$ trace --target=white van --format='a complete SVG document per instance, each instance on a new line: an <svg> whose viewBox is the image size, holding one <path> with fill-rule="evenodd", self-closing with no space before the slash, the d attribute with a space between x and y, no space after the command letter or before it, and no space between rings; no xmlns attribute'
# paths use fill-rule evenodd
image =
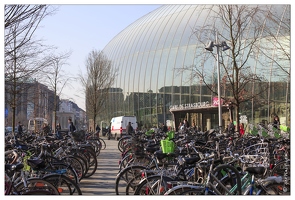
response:
<svg viewBox="0 0 295 200"><path fill-rule="evenodd" d="M126 133L126 127L130 121L134 130L137 130L137 121L136 116L119 116L117 117L112 118L111 123L111 137L115 138L117 140L123 136L121 135L125 135Z"/></svg>

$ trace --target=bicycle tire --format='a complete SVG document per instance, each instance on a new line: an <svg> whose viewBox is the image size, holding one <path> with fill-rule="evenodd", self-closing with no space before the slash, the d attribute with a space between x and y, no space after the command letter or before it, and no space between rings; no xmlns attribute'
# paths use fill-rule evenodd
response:
<svg viewBox="0 0 295 200"><path fill-rule="evenodd" d="M44 176L42 179L49 182L57 188L60 195L82 195L81 189L80 188L78 184L76 183L71 179L66 176L57 174L51 174Z"/></svg>
<svg viewBox="0 0 295 200"><path fill-rule="evenodd" d="M125 195L126 193L126 187L129 181L135 177L139 177L136 175L141 175L141 171L147 168L143 166L129 166L117 174L115 181L115 191L116 195Z"/></svg>
<svg viewBox="0 0 295 200"><path fill-rule="evenodd" d="M41 190L42 192L40 193L54 195L59 195L59 193L56 187L51 183L47 181L42 178L28 178L26 181L27 187L25 187L23 182L18 183L15 187L14 189L16 190L15 192L20 195L27 194L35 195L39 191L38 195L39 194Z"/></svg>
<svg viewBox="0 0 295 200"><path fill-rule="evenodd" d="M104 140L105 139L99 138L99 140L101 143L101 150L105 150L107 145L106 144Z"/></svg>
<svg viewBox="0 0 295 200"><path fill-rule="evenodd" d="M125 155L125 157L124 157L120 160L119 167L119 172L123 170L123 169L127 167L128 162L132 159L133 159L133 154L129 153L131 154Z"/></svg>
<svg viewBox="0 0 295 200"><path fill-rule="evenodd" d="M97 158L94 150L89 148L86 148L82 150L84 152L80 152L87 158L87 160L89 163L89 168L87 172L84 176L84 178L88 178L94 174L96 172L98 163L97 160Z"/></svg>
<svg viewBox="0 0 295 200"><path fill-rule="evenodd" d="M102 148L102 144L100 140L98 139L100 138L91 138L90 140L89 138L87 142L92 146L94 151L95 151L97 157L99 156L101 148Z"/></svg>
<svg viewBox="0 0 295 200"><path fill-rule="evenodd" d="M152 175L154 176L150 176L142 180L136 188L134 195L162 195L167 192L170 188L170 184L166 182L173 181L174 179L168 176L156 175Z"/></svg>
<svg viewBox="0 0 295 200"><path fill-rule="evenodd" d="M78 175L76 171L71 165L64 163L59 162L57 163L51 163L51 166L55 167L54 168L52 173L56 173L53 171L56 170L66 169L66 173L61 175L63 175L66 176L72 180L76 183L79 183L79 179Z"/></svg>
<svg viewBox="0 0 295 200"><path fill-rule="evenodd" d="M130 136L125 136L121 138L118 140L118 150L121 152L123 152L125 148L124 149L124 144L126 141L124 140L128 140L132 137Z"/></svg>
<svg viewBox="0 0 295 200"><path fill-rule="evenodd" d="M287 160L285 160L281 161L275 165L271 171L270 176L280 176L284 177L285 169L286 171L285 163L288 162L289 162L289 164L286 165L290 166L290 160L290 159ZM290 167L289 166L288 171L289 169L288 174L290 174Z"/></svg>
<svg viewBox="0 0 295 200"><path fill-rule="evenodd" d="M171 188L166 192L165 193L164 195L179 195L187 191L192 190L194 186L192 185L188 185L189 184L185 185L177 185Z"/></svg>
<svg viewBox="0 0 295 200"><path fill-rule="evenodd" d="M80 154L79 154L75 152L72 156L73 156L79 159L83 165L84 167L83 166L84 169L83 177L84 179L85 175L88 171L90 166L89 167L89 163L85 157Z"/></svg>
<svg viewBox="0 0 295 200"><path fill-rule="evenodd" d="M68 156L62 157L61 159L71 166L72 167L73 167L76 172L76 173L78 176L79 183L81 181L84 176L84 165L80 159L76 157L70 155Z"/></svg>
<svg viewBox="0 0 295 200"><path fill-rule="evenodd" d="M131 165L139 165L148 166L151 162L152 164L153 159L149 156L145 155L145 156L138 158L135 156L133 156L133 158L129 160L126 166L127 167Z"/></svg>
<svg viewBox="0 0 295 200"><path fill-rule="evenodd" d="M271 182L266 184L261 188L260 189L260 193L259 191L258 195L282 195L284 194L283 187L284 189L284 184L283 182L279 183L273 182ZM290 187L289 190L290 192Z"/></svg>
<svg viewBox="0 0 295 200"><path fill-rule="evenodd" d="M193 188L195 189L187 190L177 195L205 195L205 188ZM207 195L216 195L213 191L209 190L206 192L208 192Z"/></svg>
<svg viewBox="0 0 295 200"><path fill-rule="evenodd" d="M128 182L126 186L126 195L134 195L134 193L138 185L142 179L142 175L140 174L137 175Z"/></svg>
<svg viewBox="0 0 295 200"><path fill-rule="evenodd" d="M234 167L231 165L226 164L222 164L217 166L213 169L212 175L213 173L222 183L223 184L229 184L231 188L232 187L235 185L237 186L236 193L236 194L241 195L242 193L242 188L240 172ZM222 172L226 172L227 177L228 177L227 181L223 180L223 182L220 180L225 177ZM219 188L222 186L218 185L220 186L217 185L216 189L220 192L226 192L222 190ZM215 181L213 179L213 178L210 178L211 182Z"/></svg>

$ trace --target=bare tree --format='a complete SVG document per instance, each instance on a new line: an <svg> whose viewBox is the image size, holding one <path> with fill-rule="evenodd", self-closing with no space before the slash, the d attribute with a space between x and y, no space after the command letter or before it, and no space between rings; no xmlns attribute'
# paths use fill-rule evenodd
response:
<svg viewBox="0 0 295 200"><path fill-rule="evenodd" d="M271 26L265 27L265 32L267 33L267 37L264 38L266 42L262 43L262 48L260 48L260 52L268 59L271 70L271 74L277 77L281 77L279 83L282 87L274 87L274 93L281 92L282 88L286 88L285 97L285 112L286 124L289 125L290 115L290 94L291 62L291 38L290 34L291 26L291 5L284 5L284 9L278 10L274 9L269 11L267 17L270 22ZM270 103L270 97L268 96L267 104L269 109ZM270 94L270 90L267 92Z"/></svg>
<svg viewBox="0 0 295 200"><path fill-rule="evenodd" d="M34 33L42 19L53 12L48 10L49 6L43 5L5 5L4 39L5 61L5 93L6 91L5 100L6 104L9 104L12 110L12 121L13 133L14 131L15 117L16 113L15 112L17 101L22 91L26 90L25 86L29 84L24 84L35 74L41 69L47 66L47 61L39 57L41 53L43 53L45 49L39 41L33 39Z"/></svg>
<svg viewBox="0 0 295 200"><path fill-rule="evenodd" d="M237 123L237 128L239 131L240 106L243 103L255 100L267 99L267 91L269 86L266 80L266 74L264 70L268 68L267 63L260 63L260 71L256 71L255 63L259 60L257 56L262 47L260 45L262 38L266 37L266 21L261 21L261 19L269 19L268 15L270 14L268 7L262 7L258 5L218 5L217 10L215 5L207 12L212 12L212 23L211 27L202 27L194 32L200 45L197 46L196 54L202 61L194 66L194 78L198 77L211 90L213 94L218 94L216 80L216 76L212 75L213 68L207 66L215 66L211 62L210 56L203 56L206 52L204 48L206 42L210 39L219 45L224 41L232 48L228 51L224 52L220 51L218 56L213 51L210 55L214 57L214 63L219 55L219 63L223 82L222 86L224 91L228 91L226 96L230 98L223 97L226 102L230 102L234 105L235 111L235 120ZM217 37L219 41L215 41L216 33L218 33ZM269 64L271 60L266 58ZM255 90L253 89L255 83Z"/></svg>
<svg viewBox="0 0 295 200"><path fill-rule="evenodd" d="M117 73L116 72L117 70L112 68L112 64L110 60L106 57L102 51L92 50L89 54L86 60L86 76L81 72L79 76L82 84L83 85L86 98L86 110L88 119L93 119L93 131L95 128L97 116L105 109L105 104L108 98L110 88L114 82Z"/></svg>
<svg viewBox="0 0 295 200"><path fill-rule="evenodd" d="M8 60L14 57L9 54L14 54L13 52L22 47L28 43L32 43L33 36L40 23L46 16L54 14L55 8L51 6L45 5L20 5L12 4L14 5L7 4L4 8L5 13L4 14L4 19L5 35L4 39L5 53L5 59Z"/></svg>
<svg viewBox="0 0 295 200"><path fill-rule="evenodd" d="M67 73L63 70L63 66L67 65L67 60L71 54L70 50L69 52L62 53L58 55L51 55L47 57L48 61L48 67L43 70L44 77L43 81L49 88L51 90L54 92L54 97L52 102L49 101L50 104L53 104L53 112L52 127L55 134L56 120L57 116L56 115L56 111L57 113L59 107L59 103L58 99L62 94L62 92L65 86L71 81L72 77L69 77Z"/></svg>

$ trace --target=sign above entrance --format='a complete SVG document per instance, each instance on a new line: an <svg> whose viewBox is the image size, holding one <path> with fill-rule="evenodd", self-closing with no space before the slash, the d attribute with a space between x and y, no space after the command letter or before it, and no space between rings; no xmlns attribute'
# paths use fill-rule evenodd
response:
<svg viewBox="0 0 295 200"><path fill-rule="evenodd" d="M169 107L169 110L183 110L192 109L205 107L209 107L212 105L207 101L205 102L200 102L188 104L172 105Z"/></svg>
<svg viewBox="0 0 295 200"><path fill-rule="evenodd" d="M221 101L220 101L219 100L218 97L213 97L212 100L212 105L214 106L218 106L219 104L219 102L222 104L220 105L223 105L223 101L221 98Z"/></svg>

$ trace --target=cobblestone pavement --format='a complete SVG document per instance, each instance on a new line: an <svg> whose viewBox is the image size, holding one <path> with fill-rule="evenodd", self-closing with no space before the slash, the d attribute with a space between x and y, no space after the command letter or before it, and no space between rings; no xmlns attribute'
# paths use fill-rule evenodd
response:
<svg viewBox="0 0 295 200"><path fill-rule="evenodd" d="M118 143L118 141L113 139L109 140L105 137L102 137L106 143L106 149L102 150L101 151L98 157L98 167L95 173L91 177L87 178L81 180L80 185L81 190L83 195L93 196L94 195L115 195L115 179L117 174L119 170L119 166L118 163L120 158L120 154L121 154L117 147Z"/></svg>

